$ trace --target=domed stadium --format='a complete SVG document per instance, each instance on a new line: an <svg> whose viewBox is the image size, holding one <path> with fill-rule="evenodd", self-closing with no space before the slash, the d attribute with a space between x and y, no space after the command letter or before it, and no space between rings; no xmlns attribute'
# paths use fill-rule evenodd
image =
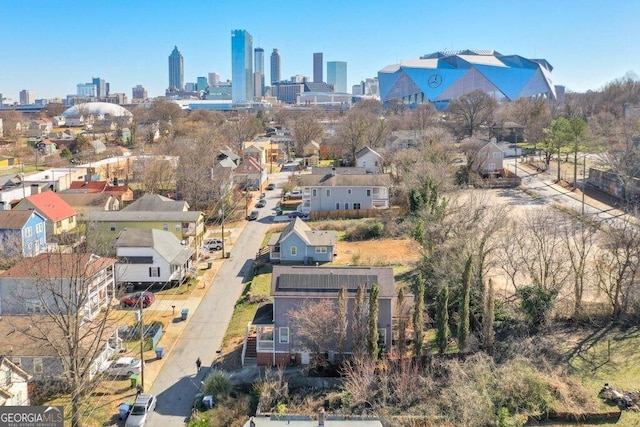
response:
<svg viewBox="0 0 640 427"><path fill-rule="evenodd" d="M115 117L132 117L132 113L120 105L103 102L87 102L89 103L78 104L69 108L61 114L65 117L69 117L81 115L92 115L103 118L107 115Z"/></svg>
<svg viewBox="0 0 640 427"><path fill-rule="evenodd" d="M556 95L551 76L553 68L545 59L528 59L518 55L503 55L493 50L466 50L450 52L436 52L414 60L405 60L398 64L390 65L378 72L381 102L399 101L409 105L432 103L439 109L445 109L450 100L477 90L482 90L500 100L513 100L523 97L543 97L556 100Z"/></svg>

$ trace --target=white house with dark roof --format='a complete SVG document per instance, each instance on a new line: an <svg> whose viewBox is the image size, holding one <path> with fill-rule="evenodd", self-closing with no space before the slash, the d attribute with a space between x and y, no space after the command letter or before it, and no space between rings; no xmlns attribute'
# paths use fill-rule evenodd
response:
<svg viewBox="0 0 640 427"><path fill-rule="evenodd" d="M318 173L314 170L310 175L300 175L300 181L303 193L302 200L302 212L324 211L386 209L390 208L389 195L389 189L391 185L391 178L385 174L368 174L361 168L334 168L324 174L324 168L320 168L323 173Z"/></svg>
<svg viewBox="0 0 640 427"><path fill-rule="evenodd" d="M140 229L132 228L121 231L115 243L117 260L116 269L118 285L132 285L139 288L146 288L153 285L170 286L182 283L186 278L192 267L192 260L195 250L182 244L175 235L170 232L156 229Z"/></svg>
<svg viewBox="0 0 640 427"><path fill-rule="evenodd" d="M281 233L273 233L268 243L270 250L270 262L293 263L325 263L333 260L337 238L336 232L328 230L313 230L303 221L299 218L296 218L285 227Z"/></svg>
<svg viewBox="0 0 640 427"><path fill-rule="evenodd" d="M6 356L0 356L0 406L30 406L30 400L28 392L28 383L32 376L15 364Z"/></svg>
<svg viewBox="0 0 640 427"><path fill-rule="evenodd" d="M347 320L350 325L353 320L353 305L358 286L363 285L368 295L374 282L379 288L379 308L377 324L380 338L380 345L383 351L390 351L392 342L393 320L395 305L395 285L392 267L322 267L273 265L271 291L273 303L262 306L258 311L245 340L243 364L256 363L261 366L307 362L308 352L296 339L296 325L292 324L288 316L290 310L297 309L305 301L317 301L329 299L337 304L338 294L341 288L345 288L347 299ZM346 354L353 353L353 338L349 327L343 349ZM254 352L246 351L255 348Z"/></svg>
<svg viewBox="0 0 640 427"><path fill-rule="evenodd" d="M375 174L383 172L383 157L377 152L370 147L366 146L360 150L355 153L356 167L362 168L368 173L375 173Z"/></svg>

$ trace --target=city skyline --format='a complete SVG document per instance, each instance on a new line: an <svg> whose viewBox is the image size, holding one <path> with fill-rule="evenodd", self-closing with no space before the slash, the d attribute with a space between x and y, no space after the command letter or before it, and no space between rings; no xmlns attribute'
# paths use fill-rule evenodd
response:
<svg viewBox="0 0 640 427"><path fill-rule="evenodd" d="M327 0L326 7L335 11L329 20L299 22L300 11L308 7L288 0L276 0L268 7L278 9L278 27L262 13L256 13L255 4L245 1L222 0L214 4L203 0L193 0L187 10L198 10L198 16L222 16L226 25L208 25L205 18L200 25L182 24L172 2L141 0L134 2L115 0L110 3L109 14L130 21L114 27L112 19L85 19L84 3L74 0L62 0L53 7L43 0L3 0L4 42L0 48L3 65L0 69L0 94L17 101L21 90L35 93L37 98L61 98L76 92L76 85L95 75L110 83L110 93L128 93L138 84L147 88L150 96L162 96L167 87L167 56L176 45L184 58L184 82L196 82L197 77L217 72L223 82L231 78L230 30L241 28L253 35L255 45L270 53L276 47L281 57L281 79L298 74L313 78L313 52L323 52L325 61L343 61L348 63L348 88L366 78L375 77L382 68L403 60L416 59L427 53L444 50L493 49L503 54L515 54L530 58L546 58L553 67L553 82L574 91L595 90L630 71L640 73L640 49L633 42L635 17L640 15L640 3L620 0L606 3L585 0L577 7L575 2L544 0L514 4L505 0L442 2L415 2L399 0L390 7L387 2L372 0L364 8L356 3ZM53 31L51 24L58 25L62 31Z"/></svg>

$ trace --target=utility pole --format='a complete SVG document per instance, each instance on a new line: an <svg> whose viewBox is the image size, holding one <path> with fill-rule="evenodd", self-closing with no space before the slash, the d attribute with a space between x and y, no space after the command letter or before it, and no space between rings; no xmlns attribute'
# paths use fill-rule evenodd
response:
<svg viewBox="0 0 640 427"><path fill-rule="evenodd" d="M225 252L225 242L224 223L224 206L223 204L218 213L221 217L222 236L221 241L222 239L222 256L223 260L226 257Z"/></svg>
<svg viewBox="0 0 640 427"><path fill-rule="evenodd" d="M140 390L144 393L144 334L143 311L143 302L144 300L142 292L139 301L139 309L140 331L140 353L141 367L140 386Z"/></svg>

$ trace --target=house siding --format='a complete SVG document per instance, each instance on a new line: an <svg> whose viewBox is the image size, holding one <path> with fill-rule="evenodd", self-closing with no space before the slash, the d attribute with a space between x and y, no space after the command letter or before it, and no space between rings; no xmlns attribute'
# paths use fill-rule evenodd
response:
<svg viewBox="0 0 640 427"><path fill-rule="evenodd" d="M306 243L295 233L293 233L281 242L281 261L286 262L301 262L305 260L307 250ZM296 247L297 251L296 255L292 255L291 251L292 247Z"/></svg>
<svg viewBox="0 0 640 427"><path fill-rule="evenodd" d="M307 212L310 211L316 211L349 210L354 209L355 203L360 203L360 209L374 209L374 199L384 201L384 205L388 208L388 189L385 187L374 187L370 186L360 187L328 187L310 186L303 189L303 210ZM331 193L327 197L327 190ZM339 208L335 209L337 203Z"/></svg>
<svg viewBox="0 0 640 427"><path fill-rule="evenodd" d="M171 265L152 248L135 248L127 247L117 249L117 253L118 257L132 256L139 257L152 257L153 261L151 264L128 264L120 262L116 264L118 283L135 283L140 282L145 283L166 282L170 281L171 275ZM150 277L149 270L152 267L160 267L160 275L157 277Z"/></svg>
<svg viewBox="0 0 640 427"><path fill-rule="evenodd" d="M92 221L89 225L101 235L107 237L111 236L114 241L122 230L132 228L153 229L168 231L175 235L180 241L185 240L192 244L199 245L202 241L202 237L204 233L204 223L202 215L197 224L189 223L189 228L195 229L195 235L190 235L182 229L182 222L178 221L118 221L117 218L101 221ZM180 224L180 230L176 232L176 224ZM111 223L115 224L115 229L111 230ZM166 230L163 224L167 224Z"/></svg>

